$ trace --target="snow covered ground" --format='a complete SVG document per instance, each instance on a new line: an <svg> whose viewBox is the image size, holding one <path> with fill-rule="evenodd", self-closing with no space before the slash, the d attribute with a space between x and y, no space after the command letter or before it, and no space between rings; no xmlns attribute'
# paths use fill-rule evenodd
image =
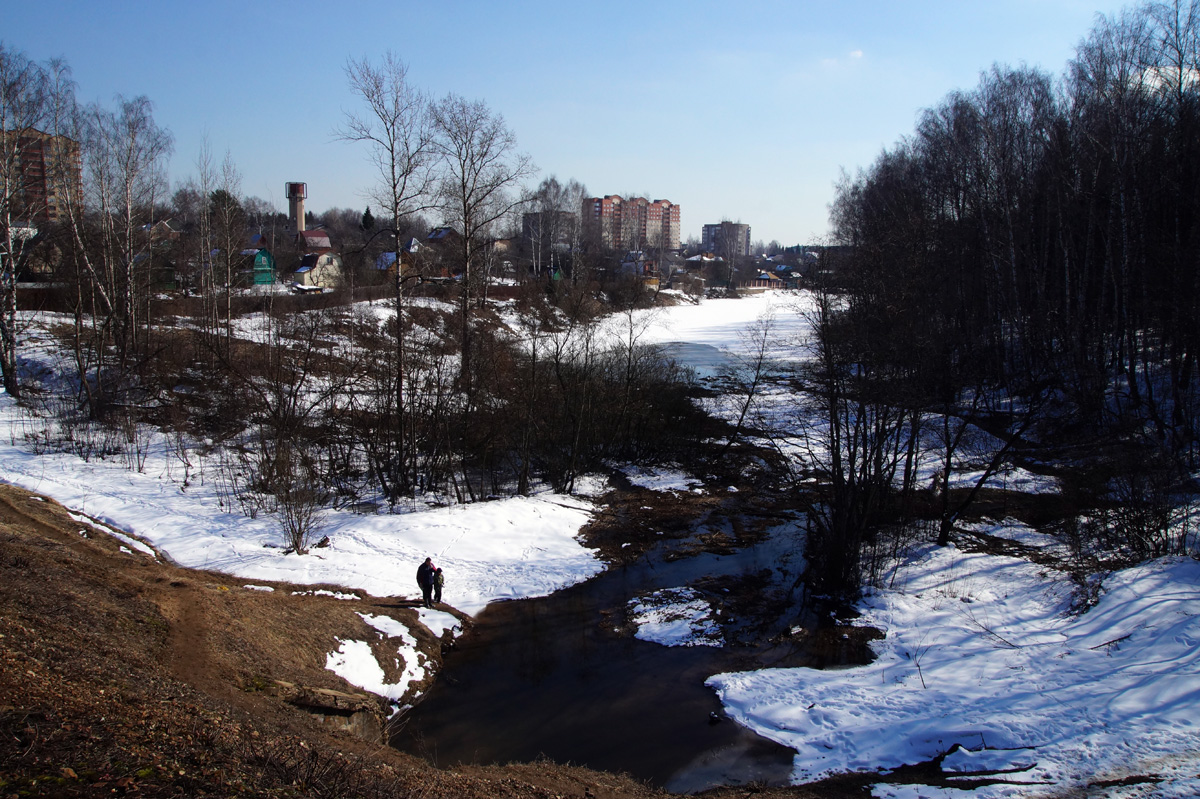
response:
<svg viewBox="0 0 1200 799"><path fill-rule="evenodd" d="M330 536L330 546L302 555L286 554L282 536L271 517L249 518L223 500L216 484L217 466L196 455L188 486L182 486L182 468L169 440L151 434L141 471L131 470L125 458L83 460L68 453L37 452L23 440L39 426L6 395L0 393L0 479L53 497L64 505L126 533L130 546L140 538L180 565L221 571L253 581L272 580L312 585L327 584L359 589L378 596L419 597L414 570L428 555L446 572L446 602L472 615L493 601L545 595L599 573L604 565L575 539L596 508L588 497L603 492L603 481L584 477L576 497L549 494L438 508L415 505L398 514L361 515L345 511L325 511L320 534ZM716 348L738 346L738 331L770 309L790 301L761 297L743 301L726 301L676 308L654 315L645 335L647 342L690 341ZM662 489L694 490L695 480L678 472L646 473L630 470L631 478ZM54 341L33 323L27 331L22 358L50 360ZM252 314L239 322L238 333L249 338L263 337L264 317ZM384 303L360 304L363 314L378 316L390 313Z"/></svg>
<svg viewBox="0 0 1200 799"><path fill-rule="evenodd" d="M886 631L872 666L830 670L780 669L713 676L710 681L733 719L796 750L794 779L802 781L845 770L885 769L937 756L959 745L943 765L963 772L1009 770L1004 783L978 788L976 796L1042 796L1072 785L1150 773L1162 781L1108 789L1106 796L1198 796L1200 787L1200 563L1182 559L1159 560L1108 577L1098 604L1080 616L1068 614L1070 584L1062 574L1016 559L928 547L907 566L892 590L874 592L863 602L864 621ZM186 487L168 441L152 438L140 473L121 458L85 461L68 454L35 453L24 439L36 423L0 394L0 479L53 497L68 507L117 528L127 546L144 548L143 540L180 565L223 571L248 580L336 586L383 596L416 598L415 567L428 555L446 571L446 601L472 615L496 600L543 595L595 575L604 565L576 539L604 488L600 478L583 479L577 496L546 495L440 508L413 505L402 513L370 515L328 510L321 523L331 545L305 555L285 554L280 531L269 517L248 518L222 502L213 466L200 463ZM644 329L644 341L667 344L702 376L710 376L754 343L738 334L762 319L772 318L770 355L795 360L795 342L807 329L793 296L762 295L740 300L711 301L659 311ZM341 641L328 656L328 667L357 685L395 699L424 674L410 633L380 616L363 617L397 652L404 678L388 685L367 641ZM706 606L681 586L630 606L642 638L669 645L720 645ZM645 473L629 469L630 480L655 490L686 492L697 488L690 476L672 471ZM966 796L958 789L879 785L879 797ZM1053 542L1013 522L987 530L1053 551ZM421 621L439 636L456 625L450 614L421 610ZM1014 473L1006 478L1028 490L1053 490L1053 483ZM764 406L788 405L788 396L765 396ZM33 330L31 347L49 345Z"/></svg>
<svg viewBox="0 0 1200 799"><path fill-rule="evenodd" d="M1200 562L1190 558L1161 559L1111 575L1097 604L1078 616L1070 613L1071 585L1066 575L1019 559L928 546L905 568L903 589L872 592L863 602L861 623L879 627L887 636L874 644L878 658L869 666L831 670L777 669L714 676L709 680L732 717L762 735L796 749L794 780L808 781L839 772L885 769L924 761L953 750L943 767L964 773L989 772L1002 783L973 790L977 797L1041 796L1057 789L1148 774L1162 781L1102 794L1106 796L1196 796L1200 786ZM875 790L880 797L963 796L963 790L882 786ZM1031 532L1014 523L1015 538L1029 539ZM1007 524L985 531L1004 538Z"/></svg>
<svg viewBox="0 0 1200 799"><path fill-rule="evenodd" d="M213 481L193 478L187 489L171 478L171 457L163 441L151 448L141 473L128 470L122 460L83 460L66 453L31 453L18 439L27 422L7 396L0 396L0 480L53 497L64 505L148 543L179 565L224 572L251 580L334 585L363 590L377 596L420 597L414 571L427 556L446 571L446 602L472 615L495 600L544 595L596 574L603 566L575 537L591 516L594 506L585 499L549 494L469 505L419 509L397 514L361 515L342 510L324 512L320 534L329 536L331 544L303 555L287 554L276 521L266 516L251 519L223 504Z"/></svg>
<svg viewBox="0 0 1200 799"><path fill-rule="evenodd" d="M419 650L417 640L405 625L390 617L359 613L360 617L379 634L381 640L391 639L396 645L395 667L402 672L397 682L389 684L369 641L339 640L337 649L327 656L326 667L350 683L391 701L394 714L407 708L399 703L407 698L414 702L420 694L409 694L412 683L419 683L430 674L426 655ZM454 637L461 633L461 626L453 615L440 610L418 608L420 622L441 638L447 631Z"/></svg>

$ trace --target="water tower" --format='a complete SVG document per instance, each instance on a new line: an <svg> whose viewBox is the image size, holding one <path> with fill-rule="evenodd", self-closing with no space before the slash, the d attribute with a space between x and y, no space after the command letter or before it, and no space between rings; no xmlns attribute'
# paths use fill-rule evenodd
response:
<svg viewBox="0 0 1200 799"><path fill-rule="evenodd" d="M305 231L305 213L304 202L307 195L306 183L298 182L287 182L285 186L285 194L289 202L289 228L293 229L298 232Z"/></svg>

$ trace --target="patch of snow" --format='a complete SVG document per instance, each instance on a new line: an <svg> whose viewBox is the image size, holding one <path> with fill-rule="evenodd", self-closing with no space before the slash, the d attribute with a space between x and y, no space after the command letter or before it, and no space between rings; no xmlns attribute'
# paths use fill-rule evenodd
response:
<svg viewBox="0 0 1200 799"><path fill-rule="evenodd" d="M244 589L257 591L264 592L274 592L274 587L268 586L251 584L247 584L243 586Z"/></svg>
<svg viewBox="0 0 1200 799"><path fill-rule="evenodd" d="M197 480L197 475L220 470L215 462L194 471L189 489L182 493L172 478L178 474L177 462L165 437L148 433L144 471L129 471L122 459L84 461L68 453L31 451L22 445L32 420L7 394L0 394L0 478L26 489L48 495L77 512L75 519L91 525L93 518L127 546L152 556L155 552L144 539L180 566L218 571L252 581L339 585L376 595L415 599L421 595L415 580L415 568L428 556L444 569L453 591L446 600L472 616L494 600L542 596L589 578L605 568L596 551L583 546L576 537L595 509L587 499L550 493L451 507L414 506L396 514L359 515L347 510L326 510L319 535L328 535L336 545L302 555L284 555L281 534L274 520L265 514L251 519L229 508L213 480ZM192 452L194 461L220 457Z"/></svg>
<svg viewBox="0 0 1200 799"><path fill-rule="evenodd" d="M1003 749L979 749L973 750L963 747L959 747L946 756L942 762L942 770L948 772L1015 771L1032 769L1037 762L1036 750L1029 748L1022 748L1013 750Z"/></svg>
<svg viewBox="0 0 1200 799"><path fill-rule="evenodd" d="M607 478L602 475L589 474L580 476L575 479L573 490L574 495L582 497L594 498L603 494L609 490L609 484Z"/></svg>
<svg viewBox="0 0 1200 799"><path fill-rule="evenodd" d="M446 632L450 631L453 639L461 635L463 630L461 622L452 614L439 610L420 607L417 611L419 620L436 636L440 638L444 636Z"/></svg>
<svg viewBox="0 0 1200 799"><path fill-rule="evenodd" d="M635 638L667 646L706 646L721 647L723 643L720 626L713 617L713 609L709 602L692 589L682 587L658 590L646 596L628 601L628 610L631 621L638 627Z"/></svg>
<svg viewBox="0 0 1200 799"><path fill-rule="evenodd" d="M341 600L358 600L361 598L356 594L330 591L326 589L317 589L308 591L293 591L292 595L303 595L326 596Z"/></svg>
<svg viewBox="0 0 1200 799"><path fill-rule="evenodd" d="M392 701L394 714L401 709L396 705L409 691L413 683L422 681L427 677L426 656L417 649L417 641L406 625L388 616L359 613L360 618L379 633L381 639L397 639L399 643L396 654L395 664L401 671L399 679L392 683L386 682L385 672L380 665L370 644L364 641L338 640L338 649L327 656L326 668L353 685Z"/></svg>
<svg viewBox="0 0 1200 799"><path fill-rule="evenodd" d="M400 638L405 644L415 647L417 642L406 625L390 616L357 613L364 622L378 631L385 638Z"/></svg>
<svg viewBox="0 0 1200 799"><path fill-rule="evenodd" d="M327 656L326 669L336 674L347 682L369 692L396 702L402 699L407 690L408 682L386 683L384 674L368 642L338 639L338 649Z"/></svg>
<svg viewBox="0 0 1200 799"><path fill-rule="evenodd" d="M156 557L155 550L144 542L123 533L106 525L102 525L101 528L104 532L122 542L129 547L152 557ZM92 519L85 515L69 511L68 512L72 519L78 522L91 524ZM130 551L124 547L121 547L123 551ZM81 531L82 534L87 535L85 531Z"/></svg>
<svg viewBox="0 0 1200 799"><path fill-rule="evenodd" d="M704 492L696 487L702 484L699 479L688 475L681 470L669 468L653 468L649 469L633 465L628 465L620 469L633 485L655 491L673 491L678 492L693 491L698 494Z"/></svg>

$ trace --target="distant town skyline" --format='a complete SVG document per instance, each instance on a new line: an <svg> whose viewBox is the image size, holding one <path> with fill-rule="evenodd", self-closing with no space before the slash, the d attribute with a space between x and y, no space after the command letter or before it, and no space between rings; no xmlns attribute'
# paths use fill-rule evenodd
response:
<svg viewBox="0 0 1200 799"><path fill-rule="evenodd" d="M483 101L501 115L541 171L531 185L548 176L581 181L590 194L666 198L682 207L680 238L699 238L704 225L729 220L752 225L754 240L790 244L818 242L827 232L828 210L839 175L867 166L880 151L911 132L920 111L956 89L969 90L993 63L1029 64L1058 76L1099 13L1112 14L1130 3L1064 0L889 3L876 0L723 3L668 0L646 5L618 0L599 6L570 6L546 2L420 4L367 2L343 10L311 2L156 4L43 0L34 11L27 3L1 0L4 44L39 61L62 56L72 68L80 101L110 103L115 95L146 95L155 105L155 119L175 136L170 173L173 187L190 176L205 138L219 161L227 151L242 173L242 194L262 197L286 213L285 182L308 183L308 209L318 213L333 207L362 209L375 176L363 146L337 140L332 132L355 105L342 70L350 57L379 61L389 49L408 64L410 82L437 98L451 92Z"/></svg>

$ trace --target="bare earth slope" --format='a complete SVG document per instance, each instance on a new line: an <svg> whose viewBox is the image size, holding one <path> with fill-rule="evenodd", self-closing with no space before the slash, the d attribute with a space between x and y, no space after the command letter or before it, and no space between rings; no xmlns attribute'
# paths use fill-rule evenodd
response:
<svg viewBox="0 0 1200 799"><path fill-rule="evenodd" d="M294 593L285 585L270 593L245 589L244 582L213 573L184 570L124 546L120 541L75 518L55 502L0 484L0 796L184 796L645 797L665 795L626 778L547 763L440 770L407 755L319 723L313 715L294 706L296 690L281 690L276 680L292 684L371 709L377 702L323 668L339 637L368 640L372 634L356 612L389 615L409 623L429 658L439 659L439 645L401 602L369 597L354 601ZM818 793L808 788L750 792L761 796L861 796L859 785L842 785ZM745 788L714 794L747 796Z"/></svg>

